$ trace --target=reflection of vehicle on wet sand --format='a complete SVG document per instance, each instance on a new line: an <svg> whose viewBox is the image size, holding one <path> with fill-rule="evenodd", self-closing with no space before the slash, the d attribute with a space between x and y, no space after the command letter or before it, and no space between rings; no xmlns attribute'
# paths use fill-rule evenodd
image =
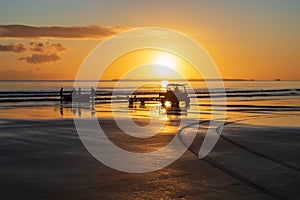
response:
<svg viewBox="0 0 300 200"><path fill-rule="evenodd" d="M188 109L190 104L190 99L186 90L185 86L181 84L168 84L166 87L166 91L154 92L136 92L130 97L129 98L129 108L134 108L134 103L136 102L140 102L140 107L145 107L146 102L153 102L157 101L161 102L162 107L166 110L167 114L180 114L187 111L187 107ZM185 106L184 107L186 108L181 108L180 105L181 102L184 102Z"/></svg>

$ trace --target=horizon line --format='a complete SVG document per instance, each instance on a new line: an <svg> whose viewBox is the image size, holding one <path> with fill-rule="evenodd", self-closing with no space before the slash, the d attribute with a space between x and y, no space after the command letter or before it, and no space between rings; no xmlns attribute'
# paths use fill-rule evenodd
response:
<svg viewBox="0 0 300 200"><path fill-rule="evenodd" d="M85 80L65 79L3 79L1 80L0 78L0 82L27 82L40 82L44 81L55 82L55 81L62 82L72 82L76 81L83 82L108 82L119 81L123 82L132 81L164 81L162 80L171 81L220 81L218 80L227 81L300 81L300 79L289 79L291 80L285 79L242 79L238 78L236 79L232 78L214 79L213 78L207 79L196 79L190 78L192 79L125 79L121 80L117 79L113 79L93 80Z"/></svg>

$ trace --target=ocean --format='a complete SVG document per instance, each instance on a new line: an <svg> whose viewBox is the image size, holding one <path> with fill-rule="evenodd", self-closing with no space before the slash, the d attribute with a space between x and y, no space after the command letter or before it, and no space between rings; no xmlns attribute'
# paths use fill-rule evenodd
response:
<svg viewBox="0 0 300 200"><path fill-rule="evenodd" d="M111 105L117 107L121 117L123 112L128 111L128 96L135 91L136 81L123 81L116 90L114 87L118 81L101 81L97 83L95 99L93 105L86 103L80 104L80 110L70 103L60 103L59 88L64 87L64 94L70 94L74 86L74 81L60 80L62 81L0 81L0 119L13 118L40 119L57 118L88 117L94 116L103 117L110 115L111 111ZM220 111L226 110L227 118L236 120L246 116L256 116L273 115L280 116L285 115L292 116L299 116L300 110L300 81L224 81L226 93L226 108L220 105ZM210 96L204 81L188 81L187 92L193 90L194 94L190 96L192 101L190 106L185 113L185 117L198 117L199 111L203 118L209 117L211 104L210 100ZM141 108L137 103L132 112L135 116L147 116L148 111L155 108L159 112L160 102L148 102L145 107ZM141 91L157 91L161 90L161 81L147 81L144 87L140 88ZM83 81L82 93L90 94L90 85L95 85L94 81ZM218 92L211 95L218 99ZM180 83L180 81L170 81L168 83ZM222 94L219 98L222 99Z"/></svg>

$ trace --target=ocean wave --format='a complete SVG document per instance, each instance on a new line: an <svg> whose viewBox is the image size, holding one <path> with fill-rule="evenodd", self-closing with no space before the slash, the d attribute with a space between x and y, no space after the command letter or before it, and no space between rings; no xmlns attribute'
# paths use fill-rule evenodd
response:
<svg viewBox="0 0 300 200"><path fill-rule="evenodd" d="M43 102L50 101L55 102L60 101L59 91L0 91L0 103L17 102ZM263 97L283 97L300 96L300 89L290 88L292 89L286 89L260 90L226 90L226 98L240 98L244 99L253 98L253 99ZM147 90L149 91L142 90L138 91L130 90L131 89L123 90L123 89L115 91L105 90L98 89L95 96L95 102L108 101L112 101L123 100L128 98L128 94L150 95L154 95L159 93L159 91L155 91ZM225 96L220 93L217 89L210 93L206 90L202 88L200 88L193 90L195 91L194 95L190 95L191 98L205 99L216 98L224 98ZM82 94L89 94L89 91L83 91ZM70 94L70 92L65 92L64 95Z"/></svg>

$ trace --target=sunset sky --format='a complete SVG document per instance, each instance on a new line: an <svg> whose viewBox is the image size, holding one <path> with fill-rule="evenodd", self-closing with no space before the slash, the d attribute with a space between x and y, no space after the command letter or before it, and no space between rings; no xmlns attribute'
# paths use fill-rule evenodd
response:
<svg viewBox="0 0 300 200"><path fill-rule="evenodd" d="M278 78L285 80L300 80L300 28L299 24L300 14L300 0L253 0L249 1L243 0L213 1L191 0L168 0L162 1L150 0L117 0L81 1L77 0L43 1L34 0L20 1L13 0L9 1L0 0L0 80L31 79L37 80L42 79L74 79L78 69L85 58L94 47L102 41L122 31L138 27L159 27L173 29L183 33L194 39L205 48L215 62L224 78L271 80ZM115 61L121 65L121 61Z"/></svg>

